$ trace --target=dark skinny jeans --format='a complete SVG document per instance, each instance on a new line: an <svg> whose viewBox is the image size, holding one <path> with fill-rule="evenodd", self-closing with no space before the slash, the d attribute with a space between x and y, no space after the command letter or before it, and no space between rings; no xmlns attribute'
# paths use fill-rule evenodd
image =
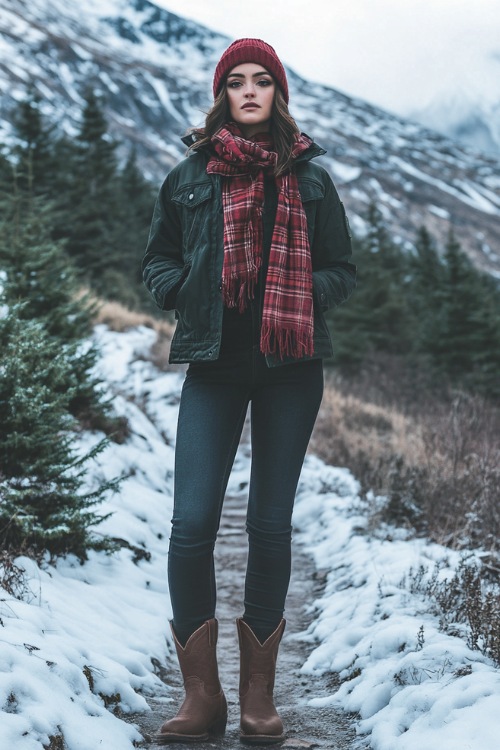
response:
<svg viewBox="0 0 500 750"><path fill-rule="evenodd" d="M244 598L244 618L262 642L275 630L283 615L291 568L291 518L297 485L305 454L321 401L323 389L322 361L318 359L270 368L255 343L245 349L224 354L216 362L190 364L182 390L176 445L174 506L169 553L169 583L175 632L182 644L205 620L215 617L216 589L213 553L227 484L244 424L249 402L251 406L251 472L246 523L249 545Z"/></svg>

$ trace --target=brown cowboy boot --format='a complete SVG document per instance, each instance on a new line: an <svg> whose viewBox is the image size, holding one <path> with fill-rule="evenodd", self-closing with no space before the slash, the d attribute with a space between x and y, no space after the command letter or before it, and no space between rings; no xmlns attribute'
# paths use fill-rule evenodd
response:
<svg viewBox="0 0 500 750"><path fill-rule="evenodd" d="M176 716L163 724L156 739L159 744L167 744L173 742L197 742L206 741L210 736L224 733L227 720L227 703L219 680L216 656L216 647L218 631L218 623L216 619L210 619L192 634L183 648L178 640L171 625L180 667L184 680L185 698Z"/></svg>
<svg viewBox="0 0 500 750"><path fill-rule="evenodd" d="M252 744L268 744L284 740L283 725L274 705L273 696L276 663L279 646L285 626L284 618L275 630L262 645L251 629L242 618L237 618L237 625L240 648L240 685L239 690L241 714L240 730L240 739L244 742Z"/></svg>

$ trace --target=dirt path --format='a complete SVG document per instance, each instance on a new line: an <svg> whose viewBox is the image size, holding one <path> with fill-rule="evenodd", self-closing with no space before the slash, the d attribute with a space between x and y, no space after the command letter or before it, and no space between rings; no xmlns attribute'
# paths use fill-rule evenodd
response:
<svg viewBox="0 0 500 750"><path fill-rule="evenodd" d="M332 692L334 678L330 676L312 678L298 673L307 656L311 646L293 637L307 627L309 620L304 610L304 604L313 600L320 591L313 562L294 541L292 576L286 610L287 627L279 654L275 693L275 702L285 725L286 739L279 747L290 749L324 748L330 750L350 750L361 747L355 737L352 718L331 708L313 708L306 704L311 695L322 696ZM218 585L218 604L217 613L220 629L218 652L221 681L227 696L229 713L226 733L223 738L193 745L200 750L229 750L246 747L239 742L239 716L238 693L239 665L235 618L242 613L243 589L243 572L245 568L247 551L244 527L246 509L243 497L228 497L225 502L220 533L216 548L216 561ZM164 698L148 699L152 712L127 718L137 724L144 738L140 747L155 748L154 736L165 717L174 714L183 694L180 674L177 669L168 671L158 664L158 672L169 687L168 696L174 699L166 704ZM176 743L168 746L179 750L187 746Z"/></svg>

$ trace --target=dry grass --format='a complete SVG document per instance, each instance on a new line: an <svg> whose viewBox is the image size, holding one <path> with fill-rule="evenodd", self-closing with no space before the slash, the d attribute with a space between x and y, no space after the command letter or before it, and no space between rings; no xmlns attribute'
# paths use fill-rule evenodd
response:
<svg viewBox="0 0 500 750"><path fill-rule="evenodd" d="M55 735L49 736L49 745L43 745L44 750L65 750L65 744L64 737L61 733L61 735Z"/></svg>
<svg viewBox="0 0 500 750"><path fill-rule="evenodd" d="M500 598L498 594L498 586L488 578L474 560L468 560L465 556L460 562L452 577L443 579L440 574L443 565L437 564L432 572L424 566L409 571L401 581L401 586L410 591L424 596L431 604L432 611L439 616L441 630L460 637L465 637L470 648L477 650L494 660L500 667Z"/></svg>
<svg viewBox="0 0 500 750"><path fill-rule="evenodd" d="M332 384L327 382L321 408L311 443L313 452L320 454L328 463L341 464L347 462L355 475L361 470L364 477L371 466L373 472L389 456L403 455L413 464L418 464L424 459L425 447L421 425L392 406L385 407L362 400L356 396L343 393Z"/></svg>
<svg viewBox="0 0 500 750"><path fill-rule="evenodd" d="M111 329L115 331L122 332L140 326L145 326L166 334L172 335L174 327L169 321L156 318L152 315L138 311L131 310L120 303L115 301L100 301L98 304L98 309L95 322L107 325Z"/></svg>
<svg viewBox="0 0 500 750"><path fill-rule="evenodd" d="M413 399L407 406L403 397L398 404L366 401L359 396L350 394L345 386L339 388L331 378L327 383L322 407L311 443L311 449L329 463L348 466L365 488L387 496L387 502L382 511L382 519L423 532L436 541L462 549L481 547L495 555L499 553L500 521L500 409L478 397L460 393L448 399L429 396L418 412Z"/></svg>
<svg viewBox="0 0 500 750"><path fill-rule="evenodd" d="M95 324L106 324L112 331L123 332L141 326L152 328L157 334L157 340L152 348L151 355L152 362L160 369L164 371L179 368L169 365L168 361L171 340L176 326L167 319L161 319L149 314L131 310L116 301L99 301Z"/></svg>
<svg viewBox="0 0 500 750"><path fill-rule="evenodd" d="M15 562L15 558L26 550L19 550L17 554L6 550L0 551L0 588L16 599L23 600L29 590L28 581L25 569L18 566Z"/></svg>

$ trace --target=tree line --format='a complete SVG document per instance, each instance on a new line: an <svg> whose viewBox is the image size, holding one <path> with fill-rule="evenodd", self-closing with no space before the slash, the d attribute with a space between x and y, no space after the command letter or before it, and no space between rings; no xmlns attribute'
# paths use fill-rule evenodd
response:
<svg viewBox="0 0 500 750"><path fill-rule="evenodd" d="M414 250L403 252L390 236L377 206L371 204L366 217L368 230L363 238L354 238L354 258L358 266L358 287L347 304L329 313L328 318L336 350L334 364L348 375L363 369L370 362L398 361L402 369L413 372L414 383L418 379L429 389L437 393L452 389L461 388L496 400L500 399L500 289L497 281L476 268L461 248L451 227L445 247L440 247L425 227L421 227L415 239Z"/></svg>
<svg viewBox="0 0 500 750"><path fill-rule="evenodd" d="M118 300L131 308L148 307L149 297L143 287L140 269L140 261L146 245L156 190L142 175L137 163L135 151L131 149L125 163L120 163L117 156L118 143L110 137L101 99L90 89L85 96L77 132L71 137L45 120L41 108L42 103L36 93L29 93L12 116L15 129L15 146L0 148L0 180L5 192L11 191L14 167L16 189L45 200L47 212L50 203L50 232L53 240L64 242L66 254L78 271L80 281L104 298Z"/></svg>

